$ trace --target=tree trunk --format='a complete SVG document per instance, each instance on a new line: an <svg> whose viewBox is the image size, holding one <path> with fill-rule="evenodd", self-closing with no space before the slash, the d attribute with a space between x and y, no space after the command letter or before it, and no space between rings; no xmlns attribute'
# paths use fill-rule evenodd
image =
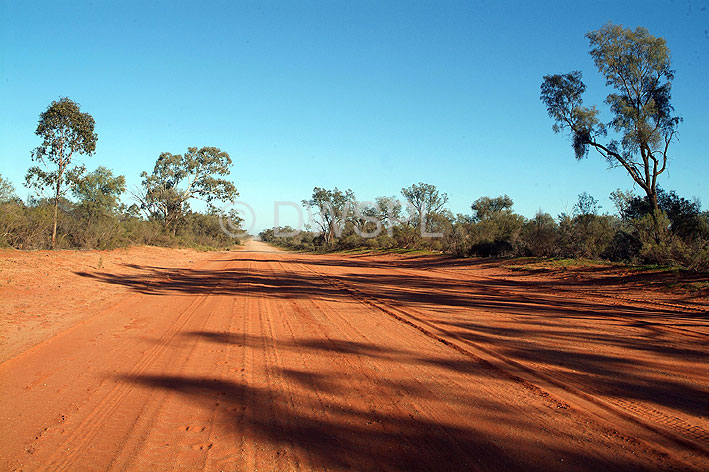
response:
<svg viewBox="0 0 709 472"><path fill-rule="evenodd" d="M660 210L657 198L657 193L655 188L651 188L647 193L647 196L651 204L651 212L654 228L654 236L655 242L659 244L661 241L661 232L660 223L658 219L659 214Z"/></svg>
<svg viewBox="0 0 709 472"><path fill-rule="evenodd" d="M53 221L52 244L52 249L55 249L56 243L57 222L58 218L58 204L60 188L58 183L55 196L54 203L54 217Z"/></svg>
<svg viewBox="0 0 709 472"><path fill-rule="evenodd" d="M653 212L654 212L660 209L659 208L657 197L657 193L654 189L650 192L648 192L648 197L650 200L650 204L651 202Z"/></svg>

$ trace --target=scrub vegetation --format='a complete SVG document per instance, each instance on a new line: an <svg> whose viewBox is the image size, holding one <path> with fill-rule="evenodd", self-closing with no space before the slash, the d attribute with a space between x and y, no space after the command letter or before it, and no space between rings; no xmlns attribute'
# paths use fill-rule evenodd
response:
<svg viewBox="0 0 709 472"><path fill-rule="evenodd" d="M68 98L62 98L51 103L41 115L36 133L43 141L31 154L36 164L26 174L26 186L36 191L36 195L24 201L18 197L12 184L0 175L0 246L28 249L60 248L107 249L132 245L187 246L206 248L222 248L232 246L239 242L222 230L220 217L229 217L238 222L238 215L223 215L214 203L234 200L238 194L234 185L223 177L229 175L232 162L228 154L215 147L191 148L183 155L161 153L151 174L144 172L142 186L133 192L135 204L127 205L121 202L121 196L126 192L125 177L116 175L109 169L100 165L94 172L87 172L85 165L77 161L80 156L94 155L98 138L91 115L80 111L80 105ZM188 204L193 198L208 202L204 213L192 210Z"/></svg>

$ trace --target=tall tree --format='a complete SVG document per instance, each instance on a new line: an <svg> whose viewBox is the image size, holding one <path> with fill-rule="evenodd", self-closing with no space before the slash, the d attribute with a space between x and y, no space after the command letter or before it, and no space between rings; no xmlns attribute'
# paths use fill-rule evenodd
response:
<svg viewBox="0 0 709 472"><path fill-rule="evenodd" d="M446 193L440 193L435 185L419 182L418 184L414 184L406 188L402 188L402 194L408 202L410 215L414 225L424 231L428 215L440 214L448 201L448 197Z"/></svg>
<svg viewBox="0 0 709 472"><path fill-rule="evenodd" d="M95 122L90 114L81 112L79 104L68 98L64 97L51 103L45 112L41 114L35 134L42 138L42 144L32 151L32 159L40 165L29 168L26 177L26 187L35 188L39 193L48 188L52 190L54 205L54 211L52 235L52 247L56 247L56 236L59 200L66 192L81 176L86 171L84 166L73 165L72 159L77 155L85 154L90 156L95 152L98 135L94 132Z"/></svg>
<svg viewBox="0 0 709 472"><path fill-rule="evenodd" d="M394 224L400 221L401 216L402 204L395 196L382 196L380 197L376 197L375 202L375 213L377 217L381 222L382 226L387 229L388 234L392 237Z"/></svg>
<svg viewBox="0 0 709 472"><path fill-rule="evenodd" d="M587 33L591 48L590 53L597 68L613 91L605 99L613 118L607 123L601 123L597 107L584 107L582 96L586 89L580 70L565 74L545 76L541 88L541 98L554 122L553 131L567 130L571 136L576 159L587 157L590 148L596 149L613 167L622 166L645 192L653 210L658 210L657 191L657 179L666 169L670 144L675 137L681 118L673 115L674 109L671 103L671 85L674 75L670 62L670 52L664 39L652 36L647 29L640 27L633 30L609 23L598 30Z"/></svg>
<svg viewBox="0 0 709 472"><path fill-rule="evenodd" d="M162 221L166 230L175 232L177 223L189 209L188 201L193 198L202 200L210 204L216 201L231 202L239 195L233 183L223 178L230 175L232 161L228 153L214 147L189 147L186 153L181 155L164 152L158 158L151 174L142 172L142 188L133 194L149 217Z"/></svg>
<svg viewBox="0 0 709 472"><path fill-rule="evenodd" d="M302 201L304 206L317 210L319 218L315 221L319 227L325 241L325 244L329 246L333 243L335 236L340 236L346 222L351 205L356 201L352 190L340 191L336 186L333 190L329 190L315 186L311 199Z"/></svg>

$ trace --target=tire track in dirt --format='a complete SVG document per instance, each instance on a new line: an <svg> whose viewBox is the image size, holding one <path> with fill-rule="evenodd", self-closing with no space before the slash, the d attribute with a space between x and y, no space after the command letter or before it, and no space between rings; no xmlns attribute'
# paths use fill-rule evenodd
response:
<svg viewBox="0 0 709 472"><path fill-rule="evenodd" d="M168 463L170 468L204 469L208 455L215 443L212 436L214 414L220 399L209 410L212 414L205 416L203 410L186 407L179 391L154 389L160 393L151 397L149 409L141 415L110 466L111 470L144 470L166 468ZM185 358L175 362L180 354L173 356L168 371L147 376L150 380L189 378L205 378L215 375L214 369L205 367L213 365L218 366L219 378L225 368L226 349L212 349L205 353L205 341L182 331L178 335L184 336L174 350L179 352L188 351ZM230 323L236 310L237 297L212 293L199 309L205 314L203 322L194 328L195 332L205 331L212 324L220 327L227 319ZM248 267L245 273L229 290L237 292L242 288L248 273ZM190 443L186 447L183 443L181 448L172 447L167 455L166 444L176 445L182 440ZM221 270L229 272L231 263L227 263ZM142 378L138 375L129 380L136 381ZM220 283L212 291L216 291L224 285Z"/></svg>
<svg viewBox="0 0 709 472"><path fill-rule="evenodd" d="M404 432L410 427L402 419L426 418L428 427L442 441L447 438L446 445L455 448L447 451L452 460L476 457L478 461L497 462L503 468L505 454L490 443L483 449L479 447L472 451L457 435L438 419L453 416L452 410L444 405L427 402L425 411L413 401L412 397L400 391L398 396L393 389L383 381L386 377L382 372L381 362L376 362L372 356L358 355L354 358L344 355L349 350L342 343L358 344L365 339L372 347L393 345L391 342L373 342L344 315L339 307L343 302L328 301L314 289L311 296L303 300L286 300L292 311L300 315L301 321L304 317L313 321L306 325L312 327L308 332L308 339L323 339L329 347L330 361L337 364L340 371L348 373L348 387L351 397L359 399L371 409L371 424L381 431L382 435L394 441L412 457L436 457L441 452L431 449L426 453L422 452L434 446L419 442L415 442ZM327 392L318 394L320 404L336 405L343 400ZM357 469L367 466L362 464L348 463L345 467ZM281 263L282 273L294 273ZM311 382L312 391L318 392L318 383ZM386 405L387 416L378 412ZM417 381L418 385L433 395L421 382ZM304 366L307 358L301 351ZM336 331L338 339L331 338ZM435 467L435 463L431 462L428 467ZM312 372L312 365L308 365L308 370ZM362 379L355 382L355 376ZM323 285L328 285L323 279Z"/></svg>
<svg viewBox="0 0 709 472"><path fill-rule="evenodd" d="M578 300L588 300L589 295L601 298L630 302L638 304L644 307L657 308L658 306L666 308L686 310L701 314L708 314L709 310L679 303L671 303L656 301L651 301L629 297L625 297L621 295L604 293L596 290L581 291L557 286L553 287L554 292L563 292L565 299L569 295L576 295ZM452 269L445 269L427 268L426 270L432 272L442 274L457 274L469 277L469 273ZM497 282L504 282L507 280L482 274L476 273L475 276L480 278ZM692 331L681 328L666 326L661 327L670 330L681 330ZM412 269L398 268L396 270L410 270ZM545 295L554 295L545 292ZM631 307L636 307L633 305L627 305Z"/></svg>
<svg viewBox="0 0 709 472"><path fill-rule="evenodd" d="M701 314L709 314L708 310L686 305L644 300L596 291L582 291L555 286L552 292L539 291L531 292L539 296L550 297L556 300L574 300L583 302L594 301L592 297L609 300L613 300L634 303L630 304L619 303L618 307L635 309L640 308L649 308L654 309L660 306L665 308L686 310ZM709 342L709 337L706 333L686 328L656 323L653 327L663 331L682 334L705 342ZM519 291L511 291L487 286L486 290L503 295L525 300L535 303L540 299L529 295L530 290L525 290L526 294ZM470 282L469 278L471 274L451 269L443 269L427 268L426 271L446 275L450 280ZM492 281L499 285L510 281L482 274L476 272L475 277L486 280ZM412 275L421 275L417 270L397 267L393 267L394 270ZM614 319L623 322L622 318L610 316L605 319ZM462 278L450 277L451 273L465 276Z"/></svg>
<svg viewBox="0 0 709 472"><path fill-rule="evenodd" d="M247 278L244 284L250 295L241 298L240 318L233 318L227 330L220 333L224 335L223 340L227 346L221 378L226 382L238 380L238 384L247 387L254 387L265 380L268 387L256 389L267 395L278 382L273 380L275 371L270 364L279 360L275 356L278 351L276 344L266 342L269 338L265 333L273 333L269 326L272 315L271 309L265 305L265 289ZM252 415L264 404L272 406L273 397L262 403L256 396L246 394L244 389L232 398L226 398L216 406L213 416L215 428L210 435L210 442L214 442L214 447L209 450L205 459L205 470L224 470L233 469L235 464L241 464L244 470L291 470L300 470L300 459L287 447L277 446L276 462L269 462L266 453L260 451L250 442L254 419L246 415ZM258 337L262 342L258 349L249 341ZM261 369L268 371L265 376L260 375ZM253 266L253 260L248 260L249 266ZM282 423L287 418L279 418ZM256 353L264 353L257 357Z"/></svg>
<svg viewBox="0 0 709 472"><path fill-rule="evenodd" d="M86 449L100 431L102 426L128 394L134 389L134 385L124 382L118 382L114 388L107 394L73 431L50 458L48 463L41 468L48 471L65 470L71 470L72 465ZM191 319L221 282L217 282L208 293L195 297L188 307L181 313L176 321L159 339L153 347L146 352L127 374L127 376L136 377L148 370L151 366L165 351L170 343L180 331Z"/></svg>
<svg viewBox="0 0 709 472"><path fill-rule="evenodd" d="M678 417L663 413L656 408L648 407L626 399L618 398L609 398L608 401L613 402L636 413L644 412L655 421L677 430L676 433L681 437L687 434L700 444L709 444L709 431L701 426L689 423ZM529 290L519 291L506 290L495 287L485 287L485 291L505 296L510 299L525 300L531 303L539 303L539 296L551 297L555 300L563 301L569 299L561 295L551 294L544 292L535 292L537 297L526 295ZM643 328L679 334L705 342L709 339L707 334L684 328L676 327L658 323L643 322ZM574 383L572 378L558 372L549 370L545 365L528 362L534 369L544 371L556 378L561 377L567 379L570 383ZM396 267L392 270L412 276L420 276L420 273L413 269ZM453 272L459 274L464 274L460 271L450 270L440 270L427 268L426 272L431 271L440 273ZM454 289L438 289L441 294L459 295ZM484 275L476 274L480 278L493 281L498 283L504 280ZM627 321L620 317L604 315L604 320L612 320L620 322ZM675 374L674 378L689 382L695 379ZM449 278L454 281L471 283L469 279ZM469 343L474 346L481 347L477 344L468 340L461 340L465 343ZM416 319L422 319L422 311L413 309L420 315ZM392 306L391 302L377 299L382 303ZM586 302L588 300L580 297L575 300ZM442 330L449 335L448 330ZM412 309L408 308L411 315ZM582 294L575 291L574 294ZM367 292L365 297L371 293ZM423 318L427 317L423 313ZM440 330L440 326L435 325ZM475 285L479 285L476 281Z"/></svg>
<svg viewBox="0 0 709 472"><path fill-rule="evenodd" d="M683 440L687 435L691 441L690 448L709 455L709 450L706 446L709 442L709 431L698 425L689 423L680 418L668 414L650 406L646 406L637 402L615 396L599 398L598 393L594 395L598 402L611 403L632 413L637 420L652 427L643 417L649 417L653 422L672 430L671 436L673 440ZM573 382L572 378L561 373L549 370L545 365L529 361L528 363L536 372L541 371L548 373L547 379L552 379L563 388L570 389ZM654 323L652 327L663 331L677 333L706 341L709 337L691 330ZM515 292L493 289L510 297L526 299L532 301L536 299ZM426 315L418 310L409 308L407 313L413 317L413 312L417 312L416 320L420 320ZM647 305L651 305L646 301L638 300L622 297L616 297L624 300L637 301ZM465 339L457 338L462 342L480 348L477 344ZM497 281L501 280L480 274L481 278ZM561 289L565 293L581 294L580 292ZM499 358L510 359L502 354L495 353ZM410 273L415 272L409 269L398 269ZM623 320L617 317L605 317L608 319ZM563 297L560 295L551 295L558 299ZM379 299L380 303L391 304ZM575 389L573 393L578 394L579 390ZM558 382L561 380L567 380L567 382ZM546 297L551 294L543 293ZM691 380L685 377L684 380Z"/></svg>
<svg viewBox="0 0 709 472"><path fill-rule="evenodd" d="M78 321L72 325L35 344L7 359L0 362L0 372L34 352L39 349L48 344L57 342L63 337L81 327L103 316L121 306L125 305L134 301L144 294L132 291L122 295L114 302L102 307L94 314ZM156 284L163 283L171 279L171 271L161 272L157 272L153 274L153 279L144 283L148 284ZM192 267L191 270L198 270L199 267L209 264L209 260L200 263Z"/></svg>
<svg viewBox="0 0 709 472"><path fill-rule="evenodd" d="M553 408L564 410L570 409L569 405L555 400L553 396L538 386L512 373L507 369L501 368L496 363L492 363L449 340L438 336L418 323L404 317L368 298L369 294L365 297L352 290L336 278L318 272L307 264L297 264L306 272L314 273L327 284L335 287L359 303L374 308L380 312L384 312L398 321L406 324L433 340L457 351L465 356L474 360L476 366L481 366L490 371L495 375L504 377L518 384L546 402ZM623 435L615 431L615 426L604 422L604 426L596 428L621 442L633 444L646 453L655 455L658 460L662 461L666 459L666 453L655 449L647 443L639 441L634 438ZM345 316L339 317L347 323ZM349 327L346 331L357 331ZM475 454L480 455L479 449ZM429 412L431 405L427 405Z"/></svg>
<svg viewBox="0 0 709 472"><path fill-rule="evenodd" d="M648 434L640 434L641 438L630 438L634 441L641 441L650 449L664 442L658 436L671 441L689 452L681 458L691 467L701 467L709 457L709 432L696 425L690 425L678 418L668 416L656 410L652 411L634 402L623 400L614 402L575 388L550 376L556 374L543 369L547 374L540 373L541 366L529 367L487 348L443 330L443 336L434 333L442 331L440 327L424 320L425 313L413 314L414 309L397 306L370 293L364 293L339 277L322 274L308 265L300 264L303 268L326 280L332 285L339 288L360 302L374 307L392 317L417 329L429 337L479 362L487 363L494 369L518 383L546 398L553 398L546 390L537 384L543 384L558 398L565 398L575 404L584 407L583 411L594 412L594 418L602 420L607 431L616 431L619 424L629 422L644 429ZM670 455L669 450L666 446L655 452L660 457ZM567 402L557 400L559 408L571 408ZM642 416L650 416L655 422L650 422ZM701 456L694 460L695 453ZM478 352L472 352L469 348L474 348ZM599 414L598 409L602 410L605 414ZM409 269L397 269L409 272Z"/></svg>
<svg viewBox="0 0 709 472"><path fill-rule="evenodd" d="M539 291L531 292L539 296L552 297L558 300L566 300L571 299L583 302L593 301L593 296L602 299L630 302L634 304L621 303L616 306L626 308L647 308L656 309L660 306L665 308L685 310L700 314L709 314L709 310L689 305L646 300L614 294L609 294L595 290L583 291L555 286L549 291ZM373 263L371 267L375 269L384 269L414 276L420 276L422 271L439 274L450 280L471 284L471 273L454 269L442 269L431 267L423 269L413 269L399 266L395 261L383 267L380 263ZM692 329L657 323L655 327L661 330L688 335L706 343L709 338L706 332L698 332ZM511 296L534 303L538 302L538 298L529 296L530 290L518 291L511 291L494 287L486 286L484 290L501 295ZM509 280L482 274L476 270L475 277L493 282L497 285L510 284ZM622 319L616 317L617 320L622 321Z"/></svg>
<svg viewBox="0 0 709 472"><path fill-rule="evenodd" d="M305 318L313 321L307 324L313 328L307 334L310 339L320 339L327 340L328 345L332 347L332 361L342 366L344 372L356 373L362 376L366 382L366 387L359 384L350 384L350 388L357 391L355 396L372 406L386 404L393 408L399 417L405 417L413 413L418 416L424 416L423 412L406 398L402 397L396 398L389 389L382 387L375 372L376 368L371 361L367 362L366 358L359 356L357 365L351 360L339 353L338 341L332 339L330 334L325 330L326 326L335 327L340 335L346 335L349 342L357 342L354 338L367 340L373 346L377 345L372 342L345 317L329 307L326 301L314 291L313 296L298 303L292 300L287 300L291 311L298 314L301 320ZM384 435L396 436L402 446L413 452L423 445L414 443L405 435L401 433L402 427L394 421L394 428L381 421L373 421ZM330 394L328 402L322 394L318 393L318 401L321 405L330 404L337 404L337 398ZM440 433L450 437L460 446L456 437L452 435L442 425L434 425ZM307 365L307 359L303 352L298 351L305 369L312 370L312 366ZM284 320L289 327L293 341L297 343L290 324L285 317ZM318 392L318 385L311 379L311 387L314 392ZM321 315L324 319L319 322L312 317L314 313ZM284 264L279 263L282 273L292 272L288 270ZM471 452L461 448L457 453L464 453L471 456ZM356 467L356 463L348 465Z"/></svg>

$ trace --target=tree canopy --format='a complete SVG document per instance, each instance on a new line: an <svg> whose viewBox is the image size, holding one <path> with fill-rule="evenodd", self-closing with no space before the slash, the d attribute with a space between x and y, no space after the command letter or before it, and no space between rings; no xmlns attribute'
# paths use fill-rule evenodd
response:
<svg viewBox="0 0 709 472"><path fill-rule="evenodd" d="M165 227L174 231L175 225L184 215L189 208L188 203L190 199L200 199L212 205L215 201L228 202L233 201L238 195L238 191L232 182L224 178L230 175L232 161L228 153L214 147L189 147L186 153L182 154L161 153L157 160L152 173L142 172L142 188L134 194L140 203L141 207L152 218L162 221Z"/></svg>
<svg viewBox="0 0 709 472"><path fill-rule="evenodd" d="M78 208L87 215L90 220L100 217L100 216L113 213L117 211L119 207L119 197L125 190L125 177L121 175L119 176L114 176L112 171L100 165L95 171L87 174L76 183L73 189L73 194L79 201Z"/></svg>
<svg viewBox="0 0 709 472"><path fill-rule="evenodd" d="M645 28L639 27L633 30L609 23L598 30L587 33L591 48L590 53L597 68L613 91L605 99L611 113L611 120L606 123L601 122L598 108L583 106L583 97L586 88L580 71L545 76L541 86L541 99L547 107L548 114L555 122L553 128L555 132L567 131L572 139L572 145L577 159L585 158L592 147L613 166L622 166L646 193L654 209L658 209L657 198L657 178L666 170L670 143L675 138L681 118L674 116L674 109L671 103L671 83L675 72L671 69L670 52L664 39L653 36Z"/></svg>
<svg viewBox="0 0 709 472"><path fill-rule="evenodd" d="M474 219L476 221L482 221L491 219L494 216L502 212L510 212L513 205L512 199L507 195L502 195L504 196L492 197L483 196L477 199L471 206L471 209L475 212Z"/></svg>
<svg viewBox="0 0 709 472"><path fill-rule="evenodd" d="M403 188L401 192L409 204L409 211L411 220L414 226L424 229L428 215L436 215L441 213L448 201L448 197L446 193L440 193L435 185L420 182L417 184L413 184L409 187Z"/></svg>
<svg viewBox="0 0 709 472"><path fill-rule="evenodd" d="M5 203L17 200L17 197L15 193L15 189L11 182L7 180L0 175L0 203Z"/></svg>
<svg viewBox="0 0 709 472"><path fill-rule="evenodd" d="M42 144L32 151L32 159L40 165L29 168L26 177L26 186L35 189L39 194L48 188L52 189L54 201L54 219L52 235L52 248L56 243L57 217L59 200L74 183L79 180L85 171L85 167L72 165L73 156L82 154L91 155L95 152L98 135L94 132L95 122L90 114L81 112L79 104L65 97L52 102L47 109L41 114L35 134L42 139Z"/></svg>
<svg viewBox="0 0 709 472"><path fill-rule="evenodd" d="M578 199L576 203L573 208L572 213L575 215L596 215L601 207L597 199L596 199L591 195L586 192L582 192L582 193L578 195Z"/></svg>
<svg viewBox="0 0 709 472"><path fill-rule="evenodd" d="M316 223L319 227L327 246L333 242L335 236L339 236L345 224L350 206L355 200L353 190L340 191L336 186L333 190L329 190L319 187L314 187L311 199L302 201L303 205L317 210L318 216Z"/></svg>

